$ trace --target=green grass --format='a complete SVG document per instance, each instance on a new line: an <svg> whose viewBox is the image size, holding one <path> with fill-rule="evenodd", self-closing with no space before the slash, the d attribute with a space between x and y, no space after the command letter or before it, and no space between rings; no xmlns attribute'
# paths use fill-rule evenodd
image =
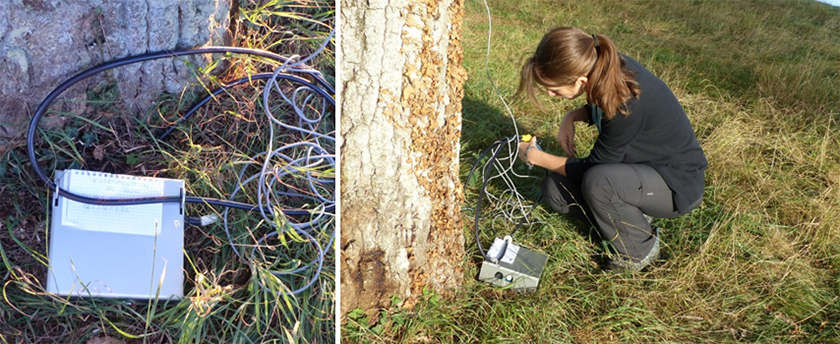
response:
<svg viewBox="0 0 840 344"><path fill-rule="evenodd" d="M351 318L345 338L352 343L690 343L703 342L836 343L840 337L840 177L840 78L840 9L812 1L540 1L489 1L494 21L489 73L514 111L520 132L540 136L545 150L561 152L554 137L563 114L583 102L542 99L551 109L542 113L523 98L513 98L522 55L533 51L540 38L550 27L568 25L611 37L621 50L642 63L671 86L687 112L709 161L705 198L700 208L676 220L656 220L662 231L663 259L645 273L604 273L595 263L601 249L577 233L585 229L541 206L539 214L546 223L519 230L516 240L551 256L537 293L523 296L475 282L480 257L473 239L471 212L465 212L468 257L464 260L466 284L451 301L444 302L429 294L414 310L388 309L382 325L370 325ZM484 73L487 21L482 1L468 0L463 35L464 63L469 73L463 108L462 169L464 179L477 154L497 139L512 135L514 127ZM593 129L581 126L578 130L578 151L584 154L595 140ZM465 207L473 207L478 196L475 187L469 187ZM484 245L492 240L491 226L482 222ZM520 181L520 190L533 190L533 181Z"/></svg>
<svg viewBox="0 0 840 344"><path fill-rule="evenodd" d="M268 224L258 216L240 211L231 211L231 235L250 258L252 248L257 248L250 267L235 255L220 223L204 227L188 226L185 231L185 299L179 302L132 302L98 299L67 300L45 293L50 195L30 167L24 142L14 142L0 156L0 343L264 343L333 343L335 335L335 279L333 247L327 247L324 268L315 286L295 296L284 296L277 291L302 287L313 275L312 268L293 277L279 279L270 272L291 269L318 256L313 244L299 235L285 234L255 245L255 240L270 232ZM127 106L118 101L118 91L106 80L89 91L87 100L67 99L61 101L84 112L62 111L61 103L53 107L55 116L64 117L64 127L42 125L35 153L48 174L57 169L79 168L125 174L183 178L191 195L226 199L239 183L237 175L249 157L267 148L268 126L260 105L263 82L240 86L218 96L163 141L154 137L191 105L201 91L255 72L273 71L273 67L253 58L227 58L228 70L218 75L207 75L203 69L193 68L193 74L201 78L202 85L178 94L161 96L157 107L140 117L119 115ZM258 1L240 0L234 35L235 45L270 50L285 56L308 56L319 47L334 25L334 1ZM330 46L311 62L334 85L334 46ZM313 232L322 245L326 245L336 225L331 222ZM222 210L204 206L188 206L188 215L220 214ZM256 203L256 191L247 187L236 200ZM334 109L330 108L321 132L334 131ZM278 142L298 141L296 136L280 131ZM313 172L333 176L334 171L319 167ZM297 187L299 180L283 180L291 187ZM278 104L274 114L284 113Z"/></svg>

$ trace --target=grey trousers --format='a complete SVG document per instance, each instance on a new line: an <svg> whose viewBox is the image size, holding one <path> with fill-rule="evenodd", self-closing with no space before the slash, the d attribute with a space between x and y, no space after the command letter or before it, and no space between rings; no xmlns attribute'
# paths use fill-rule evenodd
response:
<svg viewBox="0 0 840 344"><path fill-rule="evenodd" d="M575 219L594 225L597 229L597 233L590 233L591 238L600 242L606 240L616 253L637 262L644 258L651 250L656 239L655 234L643 214L658 218L675 218L685 214L675 211L673 204L672 192L660 175L650 166L639 164L619 164L602 164L594 166L585 172L582 183L575 182L557 173L553 173L543 180L542 189L547 203L556 211L566 214ZM701 203L702 198L694 203L690 209L696 208Z"/></svg>

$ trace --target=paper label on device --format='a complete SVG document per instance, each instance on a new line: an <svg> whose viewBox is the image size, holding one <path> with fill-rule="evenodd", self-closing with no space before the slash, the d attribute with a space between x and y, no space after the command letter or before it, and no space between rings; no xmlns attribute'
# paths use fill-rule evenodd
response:
<svg viewBox="0 0 840 344"><path fill-rule="evenodd" d="M511 243L508 243L507 248L501 260L501 262L507 263L508 264L512 264L514 261L518 253L520 247Z"/></svg>
<svg viewBox="0 0 840 344"><path fill-rule="evenodd" d="M490 257L498 259L501 258L501 253L500 251L504 248L505 244L505 240L496 237L492 245L486 254Z"/></svg>
<svg viewBox="0 0 840 344"><path fill-rule="evenodd" d="M157 203L141 205L119 206L110 206L80 203L68 199L63 209L62 220L62 225L88 230L96 231L146 235L156 235L160 233L160 225L162 214L162 203ZM151 197L162 196L164 191L164 179L131 176L76 170L70 170L64 174L62 186L73 193L88 197L110 199Z"/></svg>

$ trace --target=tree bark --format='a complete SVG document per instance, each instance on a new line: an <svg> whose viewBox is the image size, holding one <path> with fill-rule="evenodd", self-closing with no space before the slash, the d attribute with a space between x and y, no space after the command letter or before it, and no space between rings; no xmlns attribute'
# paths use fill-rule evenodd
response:
<svg viewBox="0 0 840 344"><path fill-rule="evenodd" d="M341 305L342 315L359 307L375 318L376 308L389 306L391 296L398 295L410 308L426 286L446 296L463 282L464 241L460 210L463 196L458 174L463 86L466 74L461 65L462 55L460 43L463 2L459 0L373 0L365 2L342 0L341 43L339 54L341 66L341 217Z"/></svg>
<svg viewBox="0 0 840 344"><path fill-rule="evenodd" d="M14 140L23 136L28 118L50 91L75 74L106 61L151 52L223 44L230 21L231 0L93 0L59 1L33 0L14 1L2 0L0 4L0 71L4 76L0 81L0 147L4 140ZM113 80L105 77L106 72L84 81L63 94L69 99L85 100L88 85L93 87L100 83L116 83L122 101L139 114L145 113L163 92L178 94L193 78L189 68L182 61L158 60L123 67L109 72ZM57 101L53 109L78 114L88 111L86 102L73 102L60 107ZM195 56L186 59L199 67L209 63L210 56ZM62 116L57 116L58 125L64 122Z"/></svg>

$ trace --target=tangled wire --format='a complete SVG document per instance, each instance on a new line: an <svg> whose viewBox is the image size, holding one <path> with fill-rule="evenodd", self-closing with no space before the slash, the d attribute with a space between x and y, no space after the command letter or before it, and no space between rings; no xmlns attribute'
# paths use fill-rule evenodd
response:
<svg viewBox="0 0 840 344"><path fill-rule="evenodd" d="M520 139L520 134L516 121L515 116L493 81L489 71L489 61L492 32L492 20L489 5L484 1L488 19L488 26L487 47L485 59L485 68L486 76L495 92L503 104L511 119L515 135L498 140L482 152L471 169L467 179L468 186L474 175L481 180L478 199L474 211L474 232L479 251L484 259L489 259L481 243L479 225L484 210L484 217L489 217L492 231L497 236L502 228L511 238L522 225L531 225L541 222L532 216L532 212L541 199L533 203L518 191L513 178L532 178L539 179L538 177L517 173L515 167ZM498 179L496 187L488 188L489 184ZM516 225L511 228L511 223Z"/></svg>
<svg viewBox="0 0 840 344"><path fill-rule="evenodd" d="M315 253L308 262L293 261L269 272L285 282L277 292L284 295L297 294L313 286L320 276L327 248L332 247L335 237L335 131L330 123L323 122L335 107L334 90L319 72L304 64L321 52L333 36L334 31L316 52L301 61L297 55L288 58L267 51L233 47L208 47L177 51L165 51L123 58L99 65L76 75L61 84L46 97L34 114L28 130L27 141L28 156L35 173L50 189L64 197L77 202L101 205L133 205L171 202L201 204L225 208L222 215L224 228L229 244L236 255L254 271L256 263L260 261L261 248L267 239L287 235L315 246ZM273 72L251 75L222 86L198 101L174 124L157 137L162 140L202 106L232 87L255 80L266 80L262 95L262 107L270 128L266 150L253 155L246 161L238 175L239 182L227 200L188 195L119 199L104 199L88 197L72 193L57 186L37 163L35 140L40 120L59 96L74 84L101 72L130 64L158 59L210 53L228 53L259 56L281 64ZM259 215L272 229L261 235L247 234L254 242L237 242L229 226L229 209L245 210ZM237 195L244 192L245 186L256 183L257 201L254 205L233 200ZM294 280L307 270L312 277L301 287L293 289ZM278 108L294 114L294 123L287 123L279 119ZM200 220L194 217L187 219L190 224L206 224L214 222L213 216L204 216ZM243 254L237 246L253 247L249 255ZM283 130L284 143L279 142L276 131ZM297 141L289 143L289 135L297 135ZM281 105L273 104L279 97ZM260 283L261 287L268 290L268 286Z"/></svg>

